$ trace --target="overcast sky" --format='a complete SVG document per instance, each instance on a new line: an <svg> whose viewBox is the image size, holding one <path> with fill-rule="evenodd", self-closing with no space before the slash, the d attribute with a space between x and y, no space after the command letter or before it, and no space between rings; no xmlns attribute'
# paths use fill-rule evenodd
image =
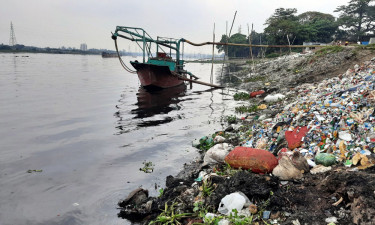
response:
<svg viewBox="0 0 375 225"><path fill-rule="evenodd" d="M237 11L237 16L233 28L232 34L238 32L238 27L242 26L242 33L247 34L247 24L254 24L255 32L263 32L265 20L271 16L277 8L297 8L298 14L308 11L317 11L338 16L334 11L339 5L346 5L350 0L317 0L313 1L299 0L1 0L0 15L0 43L9 44L10 32L10 22L13 22L16 38L18 44L31 45L41 47L72 47L79 48L81 43L86 43L89 48L99 48L114 49L113 41L109 38L117 25L124 26L142 27L153 37L159 36L179 38L183 37L193 42L199 42L212 41L213 24L216 23L216 40L220 39L221 35L225 33L227 20L230 27L235 11ZM134 51L134 47L126 41L121 41L120 48ZM201 50L207 52L211 47L207 46ZM188 48L188 51L200 52L194 48Z"/></svg>

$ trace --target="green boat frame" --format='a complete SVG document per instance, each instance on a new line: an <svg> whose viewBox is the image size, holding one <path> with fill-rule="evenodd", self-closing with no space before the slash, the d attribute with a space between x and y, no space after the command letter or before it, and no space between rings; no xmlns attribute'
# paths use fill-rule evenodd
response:
<svg viewBox="0 0 375 225"><path fill-rule="evenodd" d="M184 65L185 61L182 59L183 53L181 49L182 44L187 41L183 38L179 39L159 37L155 40L142 28L122 26L117 26L115 31L112 35L112 38L115 42L116 49L120 62L124 69L131 73L137 73L142 86L146 88L150 87L153 88L166 88L176 86L184 83L184 81L201 84L217 88L221 88L221 86L216 85L199 81L196 80L199 78L184 69ZM137 70L135 71L126 66L126 65L122 60L119 54L117 43L117 38L120 37L136 43L142 51L143 58L142 62L134 61L130 61L131 65ZM152 54L151 49L153 44L156 44L156 55ZM162 48L165 47L169 50L169 54ZM175 54L175 59L171 58Z"/></svg>

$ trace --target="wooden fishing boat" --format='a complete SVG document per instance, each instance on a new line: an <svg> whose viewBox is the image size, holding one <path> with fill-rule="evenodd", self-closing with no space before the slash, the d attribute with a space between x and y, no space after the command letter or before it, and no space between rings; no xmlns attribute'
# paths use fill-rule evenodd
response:
<svg viewBox="0 0 375 225"><path fill-rule="evenodd" d="M144 30L140 28L117 26L115 31L112 36L112 38L115 42L116 49L122 66L130 73L136 73L142 86L147 89L153 89L168 88L183 85L185 81L202 84L218 88L220 86L199 81L196 81L197 77L184 69L184 61L181 56L183 55L181 51L181 44L185 39L178 39L158 37L154 39ZM143 58L142 62L136 61L130 61L130 63L136 71L126 66L126 65L122 60L118 52L117 37L120 37L137 43L143 53ZM156 49L156 54L151 53L151 49Z"/></svg>
<svg viewBox="0 0 375 225"><path fill-rule="evenodd" d="M136 69L138 77L140 81L142 86L147 89L168 88L184 84L184 80L178 78L187 75L176 72L176 63L169 57L159 52L156 58L151 58L145 63L141 63L137 61L130 62L132 66Z"/></svg>

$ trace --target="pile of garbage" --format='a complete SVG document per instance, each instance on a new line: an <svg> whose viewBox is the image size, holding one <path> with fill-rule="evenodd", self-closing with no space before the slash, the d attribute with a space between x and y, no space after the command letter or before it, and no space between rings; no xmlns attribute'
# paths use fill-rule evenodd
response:
<svg viewBox="0 0 375 225"><path fill-rule="evenodd" d="M324 80L318 84L303 84L282 93L269 94L261 89L248 94L257 99L259 111L236 119L237 123L232 124L224 131L216 132L212 137L203 137L194 145L203 149L202 160L195 162L190 174L184 172L184 176L168 177L162 197L149 197L147 191L139 189L119 204L122 208L119 215L125 218L152 218L152 224L178 223L191 224L197 223L213 224L375 224L375 121L375 57L339 76Z"/></svg>
<svg viewBox="0 0 375 225"><path fill-rule="evenodd" d="M261 174L271 173L282 181L303 180L304 174L309 173L313 175L330 171L335 166L343 166L350 172L367 169L375 165L375 57L371 60L356 66L340 76L325 80L318 84L305 84L295 88L284 94L267 95L258 107L262 109L278 107L285 96L295 96L294 101L284 107L281 112L272 118L250 115L241 118L242 124L236 124L232 127L237 130L236 134L240 136L242 147L226 148L227 155L224 150L216 151L217 145L207 151L204 160L204 164L221 162L226 163L233 168L238 168ZM277 105L265 106L264 102L269 102L279 101ZM255 93L265 93L260 90L250 93L250 97L256 97ZM332 204L339 205L343 200L342 196L338 201ZM337 217L332 217L329 221L337 222ZM222 140L221 136L216 136L215 140ZM375 218L373 215L369 221L375 222ZM375 198L375 191L373 191L371 198ZM215 154L220 153L220 158Z"/></svg>
<svg viewBox="0 0 375 225"><path fill-rule="evenodd" d="M352 170L369 168L375 164L374 154L375 142L375 74L375 59L365 62L362 66L357 65L340 76L325 80L317 85L311 84L305 84L295 88L285 95L295 95L295 101L285 106L282 112L271 118L256 121L250 128L251 132L248 137L244 136L250 132L242 133L243 146L253 148L267 150L274 153L281 149L280 146L286 147L282 155L292 157L291 151L298 152L303 156L311 167L315 168L316 164L328 167L339 162L348 167L356 167ZM283 99L284 95L279 94L279 99ZM265 99L272 99L269 94ZM326 172L328 168L320 168ZM281 144L286 141L287 146Z"/></svg>

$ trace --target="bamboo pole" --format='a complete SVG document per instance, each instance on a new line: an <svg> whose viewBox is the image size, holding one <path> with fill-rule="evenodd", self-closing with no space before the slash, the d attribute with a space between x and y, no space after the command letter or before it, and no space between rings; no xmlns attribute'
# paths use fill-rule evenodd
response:
<svg viewBox="0 0 375 225"><path fill-rule="evenodd" d="M253 22L252 24L252 28L250 33L249 28L249 24L247 24L248 28L249 41L249 45L253 44L252 43L252 36L253 26ZM253 54L252 50L252 46L250 46L250 54L252 62L252 69L253 71L255 67L254 62Z"/></svg>
<svg viewBox="0 0 375 225"><path fill-rule="evenodd" d="M226 21L226 44L228 44L229 38L230 37L234 22L236 17L237 12L236 10L234 16L231 27L229 34L229 37L227 32L228 24ZM223 74L223 70L225 62L225 57L226 55L227 53L228 55L227 56L229 60L229 55L228 45L226 45L226 54L224 56L222 68L220 77L221 75L221 78ZM217 43L215 42L211 44ZM196 45L199 46L201 45ZM185 41L184 39L183 41ZM189 43L188 41L187 43Z"/></svg>
<svg viewBox="0 0 375 225"><path fill-rule="evenodd" d="M214 55L214 50L215 46L213 43L212 48L212 62L211 71L210 82L212 85L213 81L213 71ZM215 42L215 24L214 22L213 37L213 42Z"/></svg>
<svg viewBox="0 0 375 225"><path fill-rule="evenodd" d="M182 76L179 74L173 71L171 71L171 74L181 80L188 81L191 83L195 83L208 86L216 88L225 88L222 86L213 84L209 83L208 83L201 81L190 79L186 77Z"/></svg>
<svg viewBox="0 0 375 225"><path fill-rule="evenodd" d="M178 79L191 82L194 83L195 83L208 86L216 88L225 88L222 86L213 84L200 81L196 80L194 80L184 77L179 77Z"/></svg>

